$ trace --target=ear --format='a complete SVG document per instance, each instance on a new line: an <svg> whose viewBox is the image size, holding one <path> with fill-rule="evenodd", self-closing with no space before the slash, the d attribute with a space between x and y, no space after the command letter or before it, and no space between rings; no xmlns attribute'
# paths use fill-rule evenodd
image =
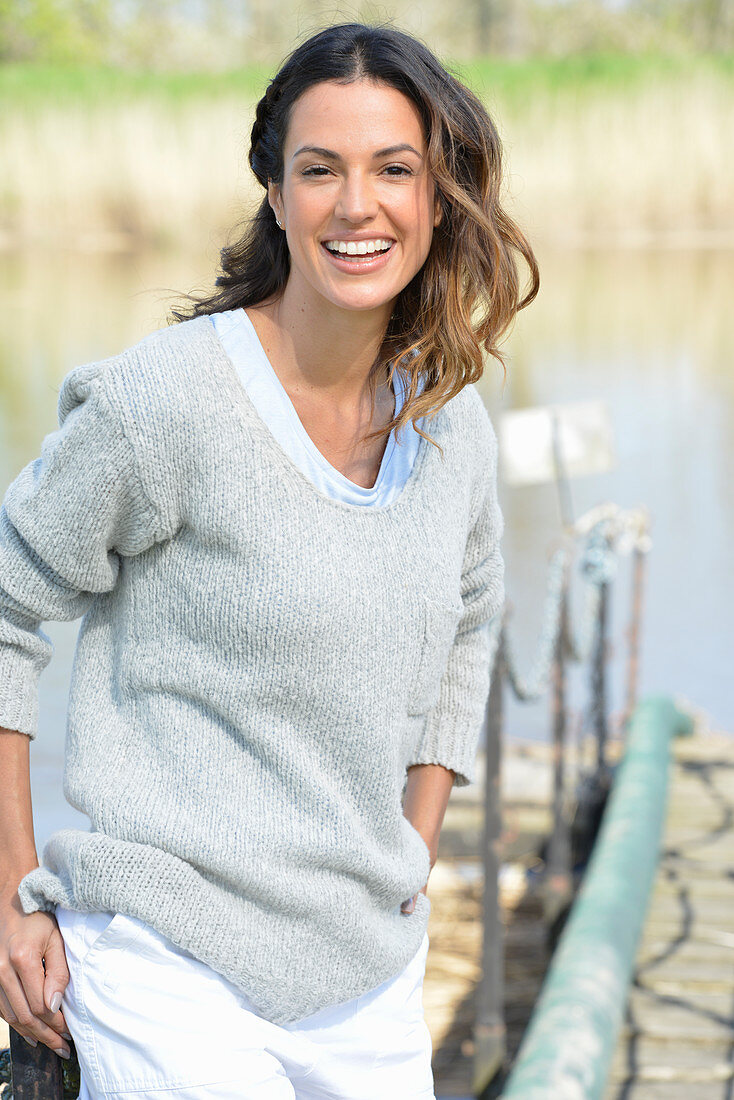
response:
<svg viewBox="0 0 734 1100"><path fill-rule="evenodd" d="M434 228L438 226L442 220L443 212L439 196L437 192L434 199L434 220L433 222Z"/></svg>
<svg viewBox="0 0 734 1100"><path fill-rule="evenodd" d="M283 222L283 207L280 186L272 180L268 180L268 201L275 214L276 218Z"/></svg>

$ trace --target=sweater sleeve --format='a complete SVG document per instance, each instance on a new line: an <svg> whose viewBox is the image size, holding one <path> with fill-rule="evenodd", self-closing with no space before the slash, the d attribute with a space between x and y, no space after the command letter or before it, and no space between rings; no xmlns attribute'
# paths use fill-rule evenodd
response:
<svg viewBox="0 0 734 1100"><path fill-rule="evenodd" d="M467 786L475 779L475 759L490 686L490 624L504 603L504 563L499 547L505 525L497 497L496 474L496 441L492 432L493 446L485 475L482 479L483 497L471 525L464 556L461 584L462 613L440 686L438 701L428 715L425 727L407 767L417 764L439 764L454 772L454 786Z"/></svg>
<svg viewBox="0 0 734 1100"><path fill-rule="evenodd" d="M38 721L38 679L53 654L52 642L39 627L44 620L67 621L83 616L98 593L110 591L117 581L121 555L135 555L154 543L158 534L158 516L142 485L133 448L105 391L104 362L77 367L64 378L58 400L58 429L44 437L40 456L25 467L8 487L0 507L0 727L20 731L35 739Z"/></svg>

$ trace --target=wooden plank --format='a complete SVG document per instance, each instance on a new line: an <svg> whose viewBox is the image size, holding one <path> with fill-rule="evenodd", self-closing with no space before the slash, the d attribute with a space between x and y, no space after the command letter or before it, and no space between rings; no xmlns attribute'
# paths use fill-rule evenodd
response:
<svg viewBox="0 0 734 1100"><path fill-rule="evenodd" d="M734 879L726 873L734 870L734 832L729 827L728 806L734 819L734 739L692 738L674 742L671 787L660 866L637 957L638 988L632 990L626 1019L621 1029L605 1100L721 1100L729 1095L734 1029ZM436 1096L469 1095L471 1082L473 990L479 973L467 961L479 959L481 882L460 886L460 860L478 859L478 821L476 809L457 792L449 806L454 814L428 889L433 902L429 931L431 941L423 1002L433 1035ZM509 890L504 897L506 1001L505 1016L511 1058L517 1050L539 989L548 957L541 911L528 885L511 899ZM544 746L531 746L527 767L518 768L514 752L509 755L509 771L515 770L514 804L503 808L503 860L516 856L528 866L548 823L542 768L550 765ZM458 955L455 984L447 984L447 970ZM457 877L440 883L440 862Z"/></svg>
<svg viewBox="0 0 734 1100"><path fill-rule="evenodd" d="M639 1037L632 1050L617 1049L612 1065L612 1072L615 1080L628 1079L632 1071L636 1070L639 1079L654 1080L664 1080L666 1074L673 1080L679 1070L679 1080L687 1075L692 1076L722 1072L719 1067L726 1065L729 1058L730 1048L729 1038L705 1045L680 1044L679 1042L644 1036Z"/></svg>
<svg viewBox="0 0 734 1100"><path fill-rule="evenodd" d="M629 1083L611 1083L603 1100L725 1100L724 1085L720 1082L714 1082L694 1084L688 1082L682 1083L655 1083L640 1081Z"/></svg>
<svg viewBox="0 0 734 1100"><path fill-rule="evenodd" d="M669 804L660 866L636 962L636 979L629 995L626 1018L619 1037L609 1084L603 1100L722 1100L731 1093L734 1076L732 1049L734 1042L734 875L734 838L729 824L734 814L734 739L695 737L675 743Z"/></svg>

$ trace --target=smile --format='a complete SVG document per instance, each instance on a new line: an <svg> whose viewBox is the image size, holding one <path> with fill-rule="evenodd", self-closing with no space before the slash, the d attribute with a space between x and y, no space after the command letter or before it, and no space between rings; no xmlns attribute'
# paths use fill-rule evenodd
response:
<svg viewBox="0 0 734 1100"><path fill-rule="evenodd" d="M351 240L347 241L335 239L322 242L328 251L342 255L356 256L371 255L388 251L394 242L386 239L374 239L357 241Z"/></svg>
<svg viewBox="0 0 734 1100"><path fill-rule="evenodd" d="M370 273L385 266L390 260L395 241L381 238L369 239L371 240L353 241L342 241L335 239L321 242L322 247L331 264L343 272L356 273Z"/></svg>

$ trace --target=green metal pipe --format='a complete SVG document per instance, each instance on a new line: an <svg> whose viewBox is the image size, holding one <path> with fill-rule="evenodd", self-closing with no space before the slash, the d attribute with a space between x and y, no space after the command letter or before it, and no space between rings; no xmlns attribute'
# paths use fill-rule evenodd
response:
<svg viewBox="0 0 734 1100"><path fill-rule="evenodd" d="M648 697L635 709L630 722L625 752L616 774L587 871L560 938L501 1100L599 1100L605 1089L658 861L666 809L671 737L688 731L687 720L667 697Z"/></svg>

